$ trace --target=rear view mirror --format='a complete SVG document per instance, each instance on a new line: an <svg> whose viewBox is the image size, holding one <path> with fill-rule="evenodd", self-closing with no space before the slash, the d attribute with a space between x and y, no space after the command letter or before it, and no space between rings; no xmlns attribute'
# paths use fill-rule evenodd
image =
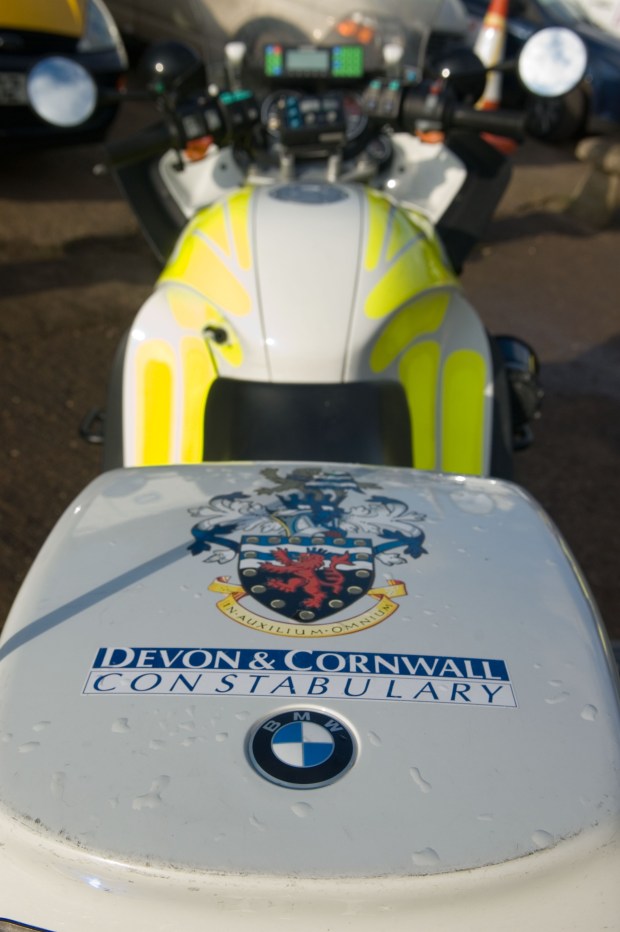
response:
<svg viewBox="0 0 620 932"><path fill-rule="evenodd" d="M189 91L203 89L206 83L203 61L192 48L183 43L170 40L156 43L149 47L143 54L138 64L138 76L145 86L154 94L164 94L181 90Z"/></svg>
<svg viewBox="0 0 620 932"><path fill-rule="evenodd" d="M584 77L587 65L587 50L581 38L571 30L563 27L550 27L537 32L526 41L519 58L518 67L519 77L528 91L540 97L559 97L568 93L576 87Z"/></svg>
<svg viewBox="0 0 620 932"><path fill-rule="evenodd" d="M45 121L57 127L75 127L85 122L95 111L97 100L97 87L91 75L78 63L61 57L51 57L39 61L31 70L27 79L27 92L30 105L36 114Z"/></svg>

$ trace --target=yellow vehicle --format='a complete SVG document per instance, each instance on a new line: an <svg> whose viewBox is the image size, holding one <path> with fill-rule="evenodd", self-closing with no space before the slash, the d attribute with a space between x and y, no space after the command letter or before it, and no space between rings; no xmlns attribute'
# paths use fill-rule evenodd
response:
<svg viewBox="0 0 620 932"><path fill-rule="evenodd" d="M3 0L0 9L0 138L5 142L33 142L94 141L103 138L116 113L116 104L106 104L98 107L90 119L77 129L52 127L37 118L27 104L26 79L30 70L41 58L58 55L74 59L84 65L93 76L100 90L115 89L122 83L127 67L127 58L124 46L111 14L102 0Z"/></svg>

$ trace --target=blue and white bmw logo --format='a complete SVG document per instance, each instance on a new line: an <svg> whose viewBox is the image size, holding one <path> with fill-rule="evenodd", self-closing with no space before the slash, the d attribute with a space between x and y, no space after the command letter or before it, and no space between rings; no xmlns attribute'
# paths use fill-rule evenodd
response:
<svg viewBox="0 0 620 932"><path fill-rule="evenodd" d="M324 712L311 709L295 709L278 713L259 723L251 733L249 741L249 757L256 770L264 777L270 781L289 788L317 788L334 782L352 766L356 753L356 743L351 732L342 721Z"/></svg>

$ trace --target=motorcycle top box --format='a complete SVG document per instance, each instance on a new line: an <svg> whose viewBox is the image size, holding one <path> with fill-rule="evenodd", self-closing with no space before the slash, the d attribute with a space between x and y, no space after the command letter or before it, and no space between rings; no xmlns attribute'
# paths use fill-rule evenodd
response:
<svg viewBox="0 0 620 932"><path fill-rule="evenodd" d="M46 929L173 928L267 929L286 919L302 929L451 928L459 915L464 928L605 928L618 919L620 722L616 685L599 620L567 548L531 498L511 484L485 479L442 476L402 469L308 464L225 464L110 471L94 481L70 507L43 548L9 618L0 652L0 792L2 905L6 916Z"/></svg>

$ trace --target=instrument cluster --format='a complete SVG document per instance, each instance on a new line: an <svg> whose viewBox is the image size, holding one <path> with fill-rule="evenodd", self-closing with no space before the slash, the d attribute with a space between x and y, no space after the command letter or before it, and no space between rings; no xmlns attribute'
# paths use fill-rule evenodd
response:
<svg viewBox="0 0 620 932"><path fill-rule="evenodd" d="M314 129L328 133L331 128L338 130L344 125L344 133L347 143L351 142L361 136L368 124L368 119L364 112L360 95L348 90L332 90L325 94L309 94L298 90L280 89L270 94L264 101L261 110L262 122L270 136L277 141L281 139L284 128L310 132Z"/></svg>

